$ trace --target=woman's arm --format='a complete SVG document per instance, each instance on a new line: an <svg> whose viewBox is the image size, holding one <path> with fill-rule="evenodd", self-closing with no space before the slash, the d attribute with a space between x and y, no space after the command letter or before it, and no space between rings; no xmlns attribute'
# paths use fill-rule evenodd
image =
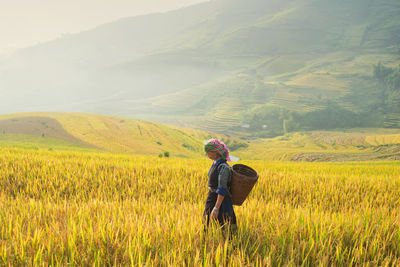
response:
<svg viewBox="0 0 400 267"><path fill-rule="evenodd" d="M218 218L219 210L220 207L224 198L224 196L220 194L218 194L217 200L215 205L211 213L211 218L216 219Z"/></svg>
<svg viewBox="0 0 400 267"><path fill-rule="evenodd" d="M224 198L224 196L220 194L218 194L217 200L215 206L218 210L219 209L221 205Z"/></svg>

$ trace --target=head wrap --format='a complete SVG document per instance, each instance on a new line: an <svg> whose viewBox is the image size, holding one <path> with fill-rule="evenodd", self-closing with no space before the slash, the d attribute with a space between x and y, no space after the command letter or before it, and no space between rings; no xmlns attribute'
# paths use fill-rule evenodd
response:
<svg viewBox="0 0 400 267"><path fill-rule="evenodd" d="M232 161L231 160L229 156L229 152L228 149L224 143L217 139L213 138L205 142L204 150L207 152L218 152L219 155L221 155L221 158L228 161Z"/></svg>

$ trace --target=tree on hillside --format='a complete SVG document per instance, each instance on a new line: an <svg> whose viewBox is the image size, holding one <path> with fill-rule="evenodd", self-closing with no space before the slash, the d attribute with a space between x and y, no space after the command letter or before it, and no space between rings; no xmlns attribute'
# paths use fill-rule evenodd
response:
<svg viewBox="0 0 400 267"><path fill-rule="evenodd" d="M271 93L270 89L264 82L264 76L258 74L258 75L255 76L254 87L252 91L252 95L258 103L264 103L267 101L268 97Z"/></svg>
<svg viewBox="0 0 400 267"><path fill-rule="evenodd" d="M287 117L289 118L283 120L283 129L285 134L291 132L293 132L300 129L301 128L300 121L300 117L298 113L294 112L289 112Z"/></svg>
<svg viewBox="0 0 400 267"><path fill-rule="evenodd" d="M264 105L255 107L244 113L242 117L242 122L250 125L251 129L257 131L261 131L268 132L270 136L280 135L284 133L283 128L283 121L288 118L288 111L281 107L270 105Z"/></svg>
<svg viewBox="0 0 400 267"><path fill-rule="evenodd" d="M359 115L353 112L342 107L334 102L328 102L326 109L318 110L306 113L301 117L301 124L304 128L308 130L317 129L325 129L346 128L350 128L362 126L361 121Z"/></svg>
<svg viewBox="0 0 400 267"><path fill-rule="evenodd" d="M388 74L385 78L385 83L389 90L400 90L400 65L398 68L394 69L392 69L391 73Z"/></svg>
<svg viewBox="0 0 400 267"><path fill-rule="evenodd" d="M385 79L388 75L392 73L393 69L392 68L383 66L381 62L379 61L377 65L372 65L373 69L373 73L374 77L378 79L382 82L385 82Z"/></svg>

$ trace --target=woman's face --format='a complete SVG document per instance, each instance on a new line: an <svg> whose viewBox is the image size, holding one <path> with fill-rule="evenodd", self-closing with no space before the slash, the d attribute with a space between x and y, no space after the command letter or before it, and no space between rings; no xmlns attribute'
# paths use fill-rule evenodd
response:
<svg viewBox="0 0 400 267"><path fill-rule="evenodd" d="M209 151L211 152L206 152L208 157L212 160L216 160L219 156L217 152L215 151Z"/></svg>

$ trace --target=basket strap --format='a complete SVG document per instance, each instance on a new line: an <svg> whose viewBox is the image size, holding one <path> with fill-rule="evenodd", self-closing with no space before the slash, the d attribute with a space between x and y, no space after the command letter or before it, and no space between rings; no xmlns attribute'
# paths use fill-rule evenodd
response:
<svg viewBox="0 0 400 267"><path fill-rule="evenodd" d="M231 177L230 182L228 185L228 189L227 191L229 192L227 192L229 196L231 199L232 200L233 200L232 197L231 191L231 187L233 176L233 170L231 165L227 164L229 166L230 174L230 179Z"/></svg>

